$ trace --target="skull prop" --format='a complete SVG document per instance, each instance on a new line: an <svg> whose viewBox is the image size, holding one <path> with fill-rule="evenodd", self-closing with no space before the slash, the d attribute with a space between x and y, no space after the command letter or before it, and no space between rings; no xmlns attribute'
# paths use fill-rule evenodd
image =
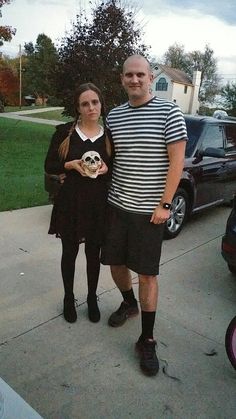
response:
<svg viewBox="0 0 236 419"><path fill-rule="evenodd" d="M98 170L100 169L102 163L100 155L95 151L89 151L85 153L84 153L82 157L82 167L84 170L87 176L92 178L96 178L98 174Z"/></svg>

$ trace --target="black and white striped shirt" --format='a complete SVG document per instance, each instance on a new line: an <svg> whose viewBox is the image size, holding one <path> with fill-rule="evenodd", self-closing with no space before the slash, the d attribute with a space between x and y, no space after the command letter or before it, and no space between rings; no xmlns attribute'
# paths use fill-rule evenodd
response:
<svg viewBox="0 0 236 419"><path fill-rule="evenodd" d="M112 178L108 200L111 204L126 211L142 214L151 214L160 201L164 191L169 163L167 148L167 144L182 140L187 140L187 136L186 127L182 112L178 106L172 102L155 97L147 103L138 107L132 107L128 102L111 110L107 118L107 127L111 134L114 145L115 157L114 157Z"/></svg>

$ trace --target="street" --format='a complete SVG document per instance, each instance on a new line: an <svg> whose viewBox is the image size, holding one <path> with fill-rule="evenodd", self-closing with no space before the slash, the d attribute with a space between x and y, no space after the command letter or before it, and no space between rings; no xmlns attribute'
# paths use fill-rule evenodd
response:
<svg viewBox="0 0 236 419"><path fill-rule="evenodd" d="M46 234L52 205L38 207L0 213L1 235L0 239L1 253L0 335L1 339L0 364L0 377L10 386L45 419L120 419L133 418L156 419L223 418L232 419L236 417L236 398L235 373L226 356L224 345L225 331L236 310L236 278L229 272L220 252L221 238L230 209L224 206L209 210L193 217L176 239L164 242L160 274L160 297L155 330L161 367L158 376L153 378L143 376L139 369L138 361L134 353L134 344L140 332L140 316L127 321L123 327L116 329L109 328L107 321L110 314L121 302L120 294L111 279L108 267L102 267L99 288L101 319L100 324L92 324L87 320L86 295L85 259L82 245L79 253L75 283L75 293L78 300L78 321L72 325L66 323L61 314L63 293L60 271L60 241ZM133 274L134 291L138 297L137 276Z"/></svg>

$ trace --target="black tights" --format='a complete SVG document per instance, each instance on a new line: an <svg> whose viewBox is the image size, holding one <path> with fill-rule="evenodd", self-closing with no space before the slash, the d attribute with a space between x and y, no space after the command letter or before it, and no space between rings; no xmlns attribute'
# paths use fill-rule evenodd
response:
<svg viewBox="0 0 236 419"><path fill-rule="evenodd" d="M68 239L62 238L62 248L61 269L63 281L64 286L65 296L73 298L74 279L76 258L78 254L79 248L79 243ZM92 296L96 295L98 281L100 269L100 247L99 245L89 241L85 242L85 251L87 266L87 277L88 295Z"/></svg>

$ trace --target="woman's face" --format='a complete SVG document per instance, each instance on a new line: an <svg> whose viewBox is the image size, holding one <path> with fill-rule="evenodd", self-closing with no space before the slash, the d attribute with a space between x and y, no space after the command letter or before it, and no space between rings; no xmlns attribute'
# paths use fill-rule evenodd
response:
<svg viewBox="0 0 236 419"><path fill-rule="evenodd" d="M97 93L91 90L87 90L81 94L78 100L78 109L80 116L82 122L93 121L98 121L99 118L101 114L101 103Z"/></svg>

